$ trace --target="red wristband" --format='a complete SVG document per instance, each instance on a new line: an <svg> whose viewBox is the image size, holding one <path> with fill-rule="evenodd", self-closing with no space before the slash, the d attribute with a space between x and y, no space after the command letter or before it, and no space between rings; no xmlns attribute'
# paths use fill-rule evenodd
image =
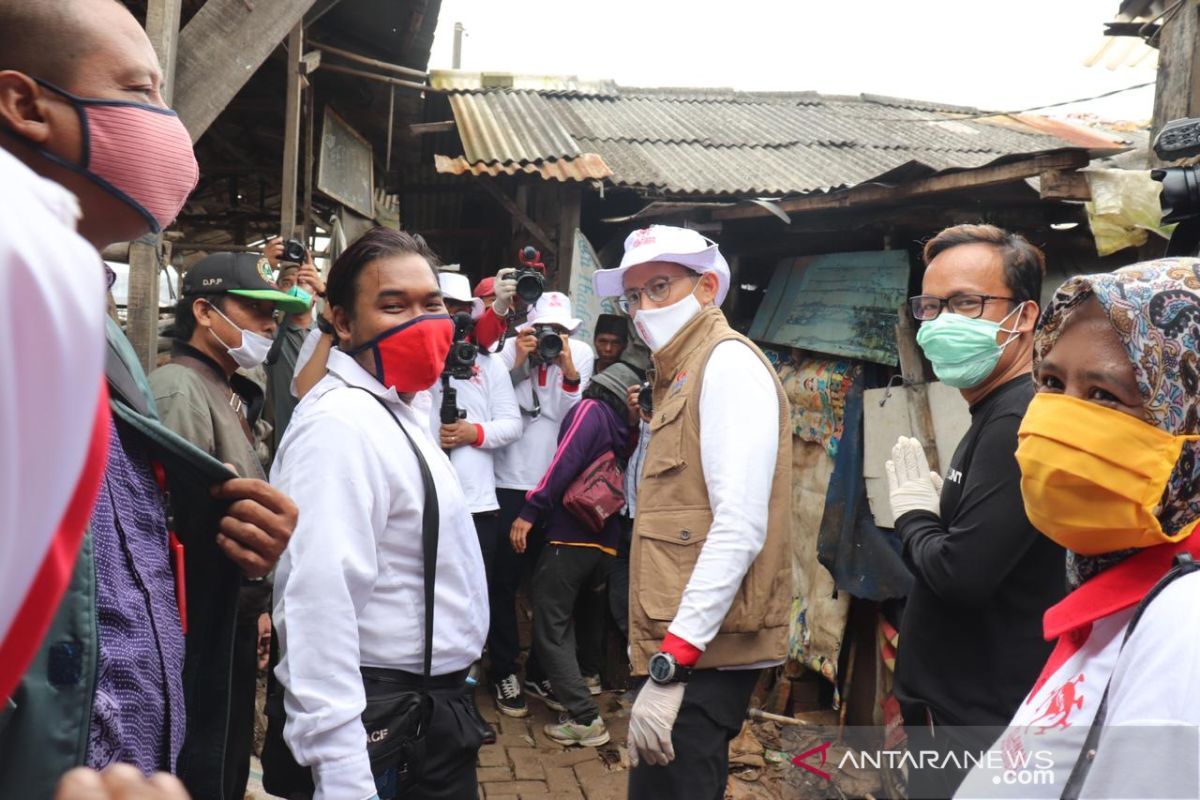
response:
<svg viewBox="0 0 1200 800"><path fill-rule="evenodd" d="M479 448L483 445L485 437L485 432L482 424L477 423L473 423L475 429L477 433L477 439L471 446Z"/></svg>
<svg viewBox="0 0 1200 800"><path fill-rule="evenodd" d="M704 652L685 640L668 632L660 647L660 651L672 655L680 666L693 667L699 660Z"/></svg>

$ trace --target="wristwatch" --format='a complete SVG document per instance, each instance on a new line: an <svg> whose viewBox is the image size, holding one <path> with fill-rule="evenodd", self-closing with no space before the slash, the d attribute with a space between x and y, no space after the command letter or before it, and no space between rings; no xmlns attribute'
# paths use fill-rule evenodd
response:
<svg viewBox="0 0 1200 800"><path fill-rule="evenodd" d="M334 335L336 332L333 324L326 320L324 317L318 316L317 319L317 328L323 333L329 335Z"/></svg>
<svg viewBox="0 0 1200 800"><path fill-rule="evenodd" d="M674 656L668 653L658 652L649 659L648 666L649 676L656 684L665 685L676 683L687 683L693 672L692 668L679 665Z"/></svg>

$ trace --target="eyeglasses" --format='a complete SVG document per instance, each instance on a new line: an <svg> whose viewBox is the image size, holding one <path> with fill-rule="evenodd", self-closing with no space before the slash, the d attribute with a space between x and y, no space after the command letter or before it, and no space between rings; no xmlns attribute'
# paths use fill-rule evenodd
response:
<svg viewBox="0 0 1200 800"><path fill-rule="evenodd" d="M626 290L620 298L618 303L622 311L628 314L631 308L636 308L640 306L643 294L653 302L661 302L669 296L671 284L679 280L690 279L698 280L700 276L696 275L687 275L671 277L659 277L652 280L641 287Z"/></svg>
<svg viewBox="0 0 1200 800"><path fill-rule="evenodd" d="M927 321L935 319L947 308L953 313L970 318L980 318L987 303L994 300L1000 300L1012 303L1018 302L1014 298L972 293L959 293L946 298L929 295L920 295L909 298L910 311L917 321Z"/></svg>

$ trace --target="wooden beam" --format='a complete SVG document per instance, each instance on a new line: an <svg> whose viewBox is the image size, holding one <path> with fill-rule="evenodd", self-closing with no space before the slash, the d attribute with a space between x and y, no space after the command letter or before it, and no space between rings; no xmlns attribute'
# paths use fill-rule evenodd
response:
<svg viewBox="0 0 1200 800"><path fill-rule="evenodd" d="M187 127L195 143L293 27L300 22L313 4L313 0L207 0L180 33L178 65L176 74L175 109Z"/></svg>
<svg viewBox="0 0 1200 800"><path fill-rule="evenodd" d="M519 207L515 201L511 198L488 177L476 177L477 183L510 214L514 221L526 229L548 253L554 254L557 260L557 248L552 238L546 233L544 229Z"/></svg>
<svg viewBox="0 0 1200 800"><path fill-rule="evenodd" d="M455 120L454 120L427 123L416 123L409 126L410 133L415 136L419 136L449 132L456 130L457 124Z"/></svg>
<svg viewBox="0 0 1200 800"><path fill-rule="evenodd" d="M917 326L907 306L901 306L898 312L898 323L896 327L896 338L902 378L908 393L908 404L910 427L916 439L922 444L931 470L941 473L929 400L926 377L920 349L916 340Z"/></svg>
<svg viewBox="0 0 1200 800"><path fill-rule="evenodd" d="M344 66L322 63L321 70L354 76L394 86L421 91L426 91L431 88L427 85L381 75Z"/></svg>
<svg viewBox="0 0 1200 800"><path fill-rule="evenodd" d="M1048 170L1040 174L1040 197L1045 200L1065 200L1088 201L1092 199L1090 188L1085 174L1077 171Z"/></svg>
<svg viewBox="0 0 1200 800"><path fill-rule="evenodd" d="M160 93L167 105L172 105L175 80L181 17L181 0L150 0L147 5L146 32L152 43L158 56L163 78Z"/></svg>
<svg viewBox="0 0 1200 800"><path fill-rule="evenodd" d="M343 58L350 61L374 67L378 69L426 81L428 80L427 72L367 57L357 53L310 40L310 45L320 50Z"/></svg>
<svg viewBox="0 0 1200 800"><path fill-rule="evenodd" d="M290 32L287 45L287 68L286 79L280 227L280 235L287 239L293 236L296 223L298 186L299 182L299 153L302 106L300 60L303 49L304 30L302 23L297 23Z"/></svg>
<svg viewBox="0 0 1200 800"><path fill-rule="evenodd" d="M148 235L128 246L129 279L127 301L126 333L144 370L148 373L157 365L159 302L159 266L168 263L169 245L165 246L161 235ZM181 0L150 0L147 4L146 32L158 57L163 79L161 93L166 103L171 104L176 84L176 68L180 43Z"/></svg>
<svg viewBox="0 0 1200 800"><path fill-rule="evenodd" d="M935 176L895 186L868 184L833 193L808 196L781 201L775 204L788 214L800 212L899 202L942 192L996 185L1036 176L1048 170L1072 170L1085 166L1091 161L1086 152L1081 150L1065 150L1005 164L984 167ZM712 219L739 219L770 216L771 212L757 205L742 205L712 211Z"/></svg>
<svg viewBox="0 0 1200 800"><path fill-rule="evenodd" d="M1200 34L1200 8L1196 0L1181 0L1180 7L1165 15L1159 37L1159 54L1151 135L1151 143L1165 124L1173 119L1200 116L1200 48L1196 45ZM1168 165L1159 159L1151 151L1150 155L1151 167Z"/></svg>
<svg viewBox="0 0 1200 800"><path fill-rule="evenodd" d="M580 226L581 210L581 190L576 183L564 183L559 185L559 211L557 235L558 246L557 251L557 284L560 291L567 292L570 288L575 232Z"/></svg>

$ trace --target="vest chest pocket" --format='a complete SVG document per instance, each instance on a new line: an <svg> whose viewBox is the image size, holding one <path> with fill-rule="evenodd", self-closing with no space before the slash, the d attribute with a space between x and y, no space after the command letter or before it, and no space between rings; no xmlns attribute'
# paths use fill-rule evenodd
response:
<svg viewBox="0 0 1200 800"><path fill-rule="evenodd" d="M683 452L683 433L685 418L683 413L686 408L686 398L679 397L668 400L661 409L656 409L650 422L651 436L647 450L642 472L643 478L653 478L681 469L687 465Z"/></svg>
<svg viewBox="0 0 1200 800"><path fill-rule="evenodd" d="M699 509L659 509L644 512L639 508L637 531L637 546L639 550L637 561L637 594L640 605L651 620L666 621L673 620L678 611L682 594L693 571L712 522L712 512L706 507Z"/></svg>

